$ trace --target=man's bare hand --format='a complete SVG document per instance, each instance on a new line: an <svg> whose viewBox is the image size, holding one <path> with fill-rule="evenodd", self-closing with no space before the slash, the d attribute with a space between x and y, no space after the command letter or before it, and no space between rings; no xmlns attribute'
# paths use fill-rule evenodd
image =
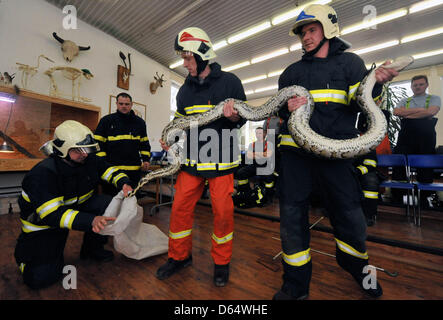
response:
<svg viewBox="0 0 443 320"><path fill-rule="evenodd" d="M159 141L161 146L163 150L168 151L170 147L165 143L167 142L164 142L161 138Z"/></svg>
<svg viewBox="0 0 443 320"><path fill-rule="evenodd" d="M295 111L296 110L302 106L307 103L307 97L295 96L294 97L288 100L288 111L291 112Z"/></svg>
<svg viewBox="0 0 443 320"><path fill-rule="evenodd" d="M224 116L233 122L236 122L240 120L240 115L239 117L238 112L235 108L234 110L234 100L232 99L230 100L224 104L223 109Z"/></svg>
<svg viewBox="0 0 443 320"><path fill-rule="evenodd" d="M92 231L96 233L98 233L102 230L103 230L106 225L107 225L108 221L114 221L117 219L114 217L107 217L101 216L97 216L93 219L92 226Z"/></svg>

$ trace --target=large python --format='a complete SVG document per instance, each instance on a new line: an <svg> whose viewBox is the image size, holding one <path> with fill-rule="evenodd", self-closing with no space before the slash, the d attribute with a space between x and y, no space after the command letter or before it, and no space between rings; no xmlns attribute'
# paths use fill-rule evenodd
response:
<svg viewBox="0 0 443 320"><path fill-rule="evenodd" d="M314 106L314 99L307 89L299 86L291 86L282 89L265 103L258 107L250 106L241 100L234 100L234 107L242 118L253 121L258 121L266 119L277 112L291 98L295 96L302 96L307 98L307 103L291 113L288 122L288 128L295 142L302 148L309 152L324 158L337 159L353 158L368 153L377 147L386 135L387 123L384 115L372 98L372 91L376 82L375 73L376 68L372 68L368 75L361 81L356 93L356 99L362 110L367 115L368 129L363 135L350 139L338 140L325 137L317 133L308 125ZM183 131L208 124L224 116L223 107L227 100L221 102L210 110L202 114L174 119L162 130L162 139L170 147L168 154L171 163L167 166L151 172L141 179L138 185L129 196L134 195L143 185L154 179L174 174L181 168L181 151L176 141L176 137L181 135ZM408 55L397 59L388 65L379 67L393 69L400 71L412 63L414 59Z"/></svg>

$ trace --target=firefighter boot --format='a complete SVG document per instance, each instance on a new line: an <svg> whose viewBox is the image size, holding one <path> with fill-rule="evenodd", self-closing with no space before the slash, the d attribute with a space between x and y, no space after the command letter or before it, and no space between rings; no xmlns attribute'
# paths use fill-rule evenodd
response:
<svg viewBox="0 0 443 320"><path fill-rule="evenodd" d="M80 259L92 259L101 262L105 262L112 261L114 257L113 251L105 250L104 245L107 241L107 237L91 232L85 232L81 249L80 254Z"/></svg>
<svg viewBox="0 0 443 320"><path fill-rule="evenodd" d="M192 256L190 256L184 260L180 260L180 261L169 258L166 263L159 268L156 273L156 277L160 280L163 280L168 278L175 273L184 268L192 264Z"/></svg>
<svg viewBox="0 0 443 320"><path fill-rule="evenodd" d="M229 263L225 265L219 265L215 264L214 267L214 282L215 286L220 287L222 287L226 285L229 279Z"/></svg>
<svg viewBox="0 0 443 320"><path fill-rule="evenodd" d="M280 290L273 296L273 300L303 300L307 298L309 294L309 286L312 275L312 262L310 261L304 265L299 267L292 266L282 261L283 269L283 284Z"/></svg>

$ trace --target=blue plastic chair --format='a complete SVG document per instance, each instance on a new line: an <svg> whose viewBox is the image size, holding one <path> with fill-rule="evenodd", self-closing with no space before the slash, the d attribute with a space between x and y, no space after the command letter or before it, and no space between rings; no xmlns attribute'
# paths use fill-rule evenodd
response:
<svg viewBox="0 0 443 320"><path fill-rule="evenodd" d="M409 155L407 156L409 168L428 168L439 169L443 168L443 155L432 154L434 155L428 154L430 155ZM420 190L433 191L443 191L443 183L427 183L413 182L417 190L418 198L418 216L417 225L420 226L421 222L420 197Z"/></svg>
<svg viewBox="0 0 443 320"><path fill-rule="evenodd" d="M410 207L412 204L413 208L414 224L416 219L416 214L415 207L413 199L415 199L415 185L411 181L410 176L410 172L406 156L402 154L393 154L389 155L377 155L377 167L404 167L407 181L406 182L400 181L386 180L381 183L379 187L387 187L395 189L403 189L407 190L407 202L406 206L407 210L407 217L411 216L410 215Z"/></svg>

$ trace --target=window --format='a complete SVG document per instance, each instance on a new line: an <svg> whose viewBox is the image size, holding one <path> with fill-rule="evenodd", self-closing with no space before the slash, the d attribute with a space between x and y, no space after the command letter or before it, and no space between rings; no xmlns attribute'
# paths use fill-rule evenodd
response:
<svg viewBox="0 0 443 320"><path fill-rule="evenodd" d="M170 120L173 120L175 113L177 109L176 97L180 87L181 86L177 83L172 81L171 84L171 89L170 112L171 110L170 116Z"/></svg>
<svg viewBox="0 0 443 320"><path fill-rule="evenodd" d="M407 91L405 91L405 92L408 97L413 95L413 93L411 87L411 81L409 80L404 81L392 82L393 83L389 86L394 89L395 92L395 88L402 88Z"/></svg>

